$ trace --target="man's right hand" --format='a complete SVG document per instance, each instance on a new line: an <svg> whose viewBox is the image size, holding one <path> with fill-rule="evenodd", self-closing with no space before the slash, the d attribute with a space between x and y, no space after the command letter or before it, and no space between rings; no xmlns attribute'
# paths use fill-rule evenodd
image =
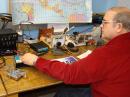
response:
<svg viewBox="0 0 130 97"><path fill-rule="evenodd" d="M36 62L38 58L39 57L35 55L30 53L27 53L22 56L20 58L23 63L28 65L33 66Z"/></svg>

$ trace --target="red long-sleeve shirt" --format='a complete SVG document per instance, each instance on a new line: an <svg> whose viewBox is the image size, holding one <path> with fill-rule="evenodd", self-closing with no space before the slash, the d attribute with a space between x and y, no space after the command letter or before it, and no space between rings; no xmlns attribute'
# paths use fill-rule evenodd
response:
<svg viewBox="0 0 130 97"><path fill-rule="evenodd" d="M76 62L71 65L67 65L67 64L56 61L47 60L39 57L35 65L39 70L44 72L60 80L62 80L66 83L73 84L89 84L91 83L93 97L130 97L130 32L125 34L124 34L117 37L113 39L105 45L93 51L91 54L84 58Z"/></svg>

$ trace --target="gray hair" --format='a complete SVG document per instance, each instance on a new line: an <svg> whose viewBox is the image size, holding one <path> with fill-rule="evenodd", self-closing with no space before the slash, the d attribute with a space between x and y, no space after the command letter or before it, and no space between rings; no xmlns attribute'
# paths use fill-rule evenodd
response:
<svg viewBox="0 0 130 97"><path fill-rule="evenodd" d="M124 7L114 7L109 10L111 10L116 12L117 13L114 17L113 20L117 22L118 23L122 23L124 29L127 29L125 30L130 31L130 10L128 8Z"/></svg>

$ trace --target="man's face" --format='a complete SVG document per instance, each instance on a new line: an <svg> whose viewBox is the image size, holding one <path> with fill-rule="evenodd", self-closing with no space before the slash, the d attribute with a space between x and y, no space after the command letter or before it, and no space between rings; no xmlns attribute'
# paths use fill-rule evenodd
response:
<svg viewBox="0 0 130 97"><path fill-rule="evenodd" d="M114 15L115 17L116 12L112 11L107 11L104 17L101 25L102 35L102 39L106 40L107 41L108 41L115 37L116 31L116 27L115 26L116 22L114 21L113 20Z"/></svg>

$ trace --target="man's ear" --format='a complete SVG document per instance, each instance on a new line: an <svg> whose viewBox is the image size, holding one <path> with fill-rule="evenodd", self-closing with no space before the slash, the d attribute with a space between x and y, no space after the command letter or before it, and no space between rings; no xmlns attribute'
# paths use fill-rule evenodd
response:
<svg viewBox="0 0 130 97"><path fill-rule="evenodd" d="M123 27L122 23L117 23L117 24L116 28L118 33L122 32L123 28Z"/></svg>

